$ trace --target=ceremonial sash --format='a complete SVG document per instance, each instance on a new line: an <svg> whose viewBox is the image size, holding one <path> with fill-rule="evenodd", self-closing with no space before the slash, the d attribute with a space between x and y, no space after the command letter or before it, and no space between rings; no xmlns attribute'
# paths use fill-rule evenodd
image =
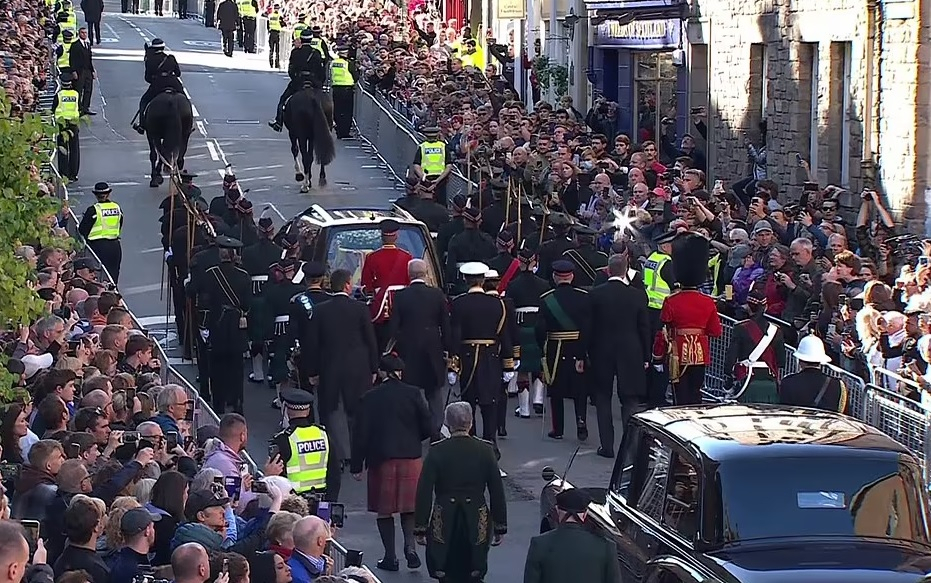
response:
<svg viewBox="0 0 931 583"><path fill-rule="evenodd" d="M501 279L497 287L497 291L500 295L504 293L508 285L518 271L520 263L517 259L513 259L511 263Z"/></svg>

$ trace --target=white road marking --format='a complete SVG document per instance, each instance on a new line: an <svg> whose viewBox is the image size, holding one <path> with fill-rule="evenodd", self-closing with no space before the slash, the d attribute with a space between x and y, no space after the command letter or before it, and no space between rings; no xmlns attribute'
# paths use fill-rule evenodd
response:
<svg viewBox="0 0 931 583"><path fill-rule="evenodd" d="M224 164L224 167L229 166L229 163L225 154L218 140L214 137L213 141L220 156Z"/></svg>
<svg viewBox="0 0 931 583"><path fill-rule="evenodd" d="M112 182L108 184L112 187L125 186L137 186L141 184L142 183L131 181L126 181L124 182Z"/></svg>
<svg viewBox="0 0 931 583"><path fill-rule="evenodd" d="M202 120L198 120L196 123L197 128L200 134L205 137L207 136L206 129Z"/></svg>
<svg viewBox="0 0 931 583"><path fill-rule="evenodd" d="M151 248L140 251L139 253L146 254L154 253L159 252L164 252L164 249L161 247L154 247L156 248Z"/></svg>
<svg viewBox="0 0 931 583"><path fill-rule="evenodd" d="M215 161L219 161L220 158L213 140L208 140L206 143L208 149L212 160Z"/></svg>
<svg viewBox="0 0 931 583"><path fill-rule="evenodd" d="M128 287L120 290L122 296L139 295L161 290L163 286L160 282L157 284L152 284Z"/></svg>
<svg viewBox="0 0 931 583"><path fill-rule="evenodd" d="M166 324L164 323L173 324L175 321L175 316L170 314L167 318L163 313L162 315L149 316L137 318L138 324L143 327L152 326L158 324Z"/></svg>
<svg viewBox="0 0 931 583"><path fill-rule="evenodd" d="M185 94L191 103L192 111L194 117L200 117L200 115L189 92L188 91L187 87L183 87L184 94Z"/></svg>
<svg viewBox="0 0 931 583"><path fill-rule="evenodd" d="M119 40L119 36L115 30L109 23L110 22L104 22L104 27L112 37L118 40Z"/></svg>
<svg viewBox="0 0 931 583"><path fill-rule="evenodd" d="M191 365L193 361L184 359L177 357L169 357L167 360L168 365L174 367Z"/></svg>

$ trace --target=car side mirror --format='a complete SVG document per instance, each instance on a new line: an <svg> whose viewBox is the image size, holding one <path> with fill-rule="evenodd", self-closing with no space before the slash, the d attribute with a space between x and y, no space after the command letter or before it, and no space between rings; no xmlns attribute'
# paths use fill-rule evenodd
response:
<svg viewBox="0 0 931 583"><path fill-rule="evenodd" d="M544 481L549 482L553 481L556 477L556 473L553 468L549 466L545 466L541 472L541 476Z"/></svg>

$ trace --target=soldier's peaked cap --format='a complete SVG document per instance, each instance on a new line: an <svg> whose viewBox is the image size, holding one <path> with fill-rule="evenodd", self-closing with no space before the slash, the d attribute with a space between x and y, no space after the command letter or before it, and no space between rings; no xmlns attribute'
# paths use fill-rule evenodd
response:
<svg viewBox="0 0 931 583"><path fill-rule="evenodd" d="M574 266L572 262L567 260L557 260L552 263L552 270L554 274L561 275L568 275L574 273Z"/></svg>
<svg viewBox="0 0 931 583"><path fill-rule="evenodd" d="M281 397L285 408L297 411L302 410L309 410L313 403L313 396L307 391L295 388L281 390Z"/></svg>
<svg viewBox="0 0 931 583"><path fill-rule="evenodd" d="M585 492L575 488L561 491L555 498L556 506L560 509L567 512L580 514L587 511L589 505L592 501L591 496Z"/></svg>
<svg viewBox="0 0 931 583"><path fill-rule="evenodd" d="M400 223L395 220L391 219L387 219L380 222L379 225L380 230L383 235L392 235L398 233L401 227Z"/></svg>
<svg viewBox="0 0 931 583"><path fill-rule="evenodd" d="M549 221L550 225L554 227L568 227L571 223L570 219L564 214L556 212L551 214Z"/></svg>
<svg viewBox="0 0 931 583"><path fill-rule="evenodd" d="M318 279L324 277L326 273L326 267L324 263L317 261L310 261L303 264L302 271L307 278Z"/></svg>
<svg viewBox="0 0 931 583"><path fill-rule="evenodd" d="M658 245L670 243L675 239L677 235L677 231L666 231L668 232L663 232L654 237L654 242Z"/></svg>
<svg viewBox="0 0 931 583"><path fill-rule="evenodd" d="M223 235L218 235L216 238L216 243L218 247L226 249L236 249L240 248L244 245L240 240L230 237Z"/></svg>
<svg viewBox="0 0 931 583"><path fill-rule="evenodd" d="M486 264L479 262L467 262L460 267L460 271L463 275L477 277L479 276L484 277L489 270L489 268Z"/></svg>

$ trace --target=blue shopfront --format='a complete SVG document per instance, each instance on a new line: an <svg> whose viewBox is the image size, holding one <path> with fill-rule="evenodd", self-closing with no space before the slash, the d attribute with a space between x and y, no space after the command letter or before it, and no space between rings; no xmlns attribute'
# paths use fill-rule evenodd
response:
<svg viewBox="0 0 931 583"><path fill-rule="evenodd" d="M686 3L675 0L616 0L610 2L588 1L587 6L594 27L589 57L590 68L589 77L593 84L595 93L617 103L620 130L637 143L659 136L663 118L675 118L679 136L685 130L688 114L689 75L684 56Z"/></svg>

